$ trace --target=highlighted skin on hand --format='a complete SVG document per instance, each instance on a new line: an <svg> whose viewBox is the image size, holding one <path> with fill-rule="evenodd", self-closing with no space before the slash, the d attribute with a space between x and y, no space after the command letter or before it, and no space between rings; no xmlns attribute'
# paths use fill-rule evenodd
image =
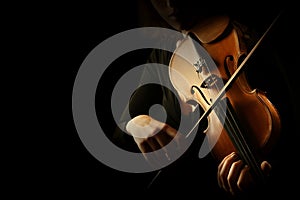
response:
<svg viewBox="0 0 300 200"><path fill-rule="evenodd" d="M138 147L148 162L153 165L159 165L163 159L171 160L176 158L176 155L181 155L180 152L186 144L183 135L169 125L156 120L148 115L139 115L132 119L127 123L126 129L129 134L133 136L134 140L138 146ZM164 151L156 151L161 149ZM155 152L150 154L149 152Z"/></svg>
<svg viewBox="0 0 300 200"><path fill-rule="evenodd" d="M241 159L239 157L237 153L233 152L232 153L226 156L221 162L218 167L218 172L217 177L219 186L234 196L239 195L243 193L248 193L252 191L256 188L257 184L254 180L250 172L250 170L249 166L245 165ZM261 164L261 168L266 177L269 176L271 169L271 165L267 161L263 161Z"/></svg>

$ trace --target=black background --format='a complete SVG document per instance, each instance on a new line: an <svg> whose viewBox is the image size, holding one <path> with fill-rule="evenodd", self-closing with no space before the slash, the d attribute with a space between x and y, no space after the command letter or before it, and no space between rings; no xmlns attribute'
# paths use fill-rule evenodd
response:
<svg viewBox="0 0 300 200"><path fill-rule="evenodd" d="M21 154L17 167L12 174L7 185L12 189L11 195L27 195L35 197L61 197L94 196L102 199L104 194L108 194L112 197L120 195L124 198L134 196L137 189L145 189L154 174L131 174L117 171L104 165L94 158L86 149L80 140L73 121L72 110L72 90L77 71L85 58L91 50L104 40L115 34L125 30L138 27L135 1L120 1L118 2L92 4L80 2L67 4L53 3L37 5L33 3L34 8L23 10L21 5L18 11L14 10L15 14L21 14L18 20L13 20L12 26L18 26L19 39L25 42L21 47L25 59L32 78L25 78L30 84L31 93L25 92L23 79L19 86L22 97L35 97L30 101L37 112L28 109L28 104L24 105L27 114L22 116L22 120L26 121L28 133L37 132L26 146L31 151ZM282 4L277 4L273 7L271 6L258 7L254 5L249 6L244 10L243 6L234 14L249 23L259 26L263 31L276 15L279 7L287 6L286 10L275 26L273 31L265 42L277 49L285 67L284 72L280 72L286 81L276 94L279 99L274 99L275 103L289 102L283 109L289 109L290 120L298 120L299 105L297 104L298 84L299 79L296 72L299 67L298 44L299 36L296 31L298 23L297 18L299 10L290 5ZM279 194L286 196L298 195L289 181L297 182L295 170L295 163L298 157L297 140L299 133L297 125L292 123L284 151L286 166L281 177L284 177L283 190ZM279 74L273 69L269 69L260 74L266 80L274 74ZM145 57L139 56L136 62L142 62ZM33 119L27 122L29 114L35 115ZM291 100L281 102L280 98ZM29 49L35 50L27 55ZM26 133L25 138L32 138ZM280 81L275 86L281 85Z"/></svg>

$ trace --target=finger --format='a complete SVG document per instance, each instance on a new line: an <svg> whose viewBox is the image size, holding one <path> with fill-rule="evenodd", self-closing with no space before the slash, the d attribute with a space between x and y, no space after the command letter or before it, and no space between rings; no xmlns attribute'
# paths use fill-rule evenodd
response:
<svg viewBox="0 0 300 200"><path fill-rule="evenodd" d="M166 124L163 128L163 132L164 131L170 136L173 138L176 136L177 132L177 130L170 126Z"/></svg>
<svg viewBox="0 0 300 200"><path fill-rule="evenodd" d="M263 161L261 164L261 168L265 175L268 176L270 175L272 168L271 164L266 161Z"/></svg>
<svg viewBox="0 0 300 200"><path fill-rule="evenodd" d="M255 181L252 175L251 174L250 167L246 165L242 170L240 176L240 177L237 184L239 189L239 190L244 192L252 190L252 188L256 187L255 185ZM272 169L271 164L266 161L263 161L261 164L261 168L265 175L268 176L269 176L271 169Z"/></svg>
<svg viewBox="0 0 300 200"><path fill-rule="evenodd" d="M155 138L157 142L160 146L161 147L164 154L162 157L163 159L168 158L166 159L171 160L171 156L173 151L174 151L174 148L166 148L166 144L167 146L173 138L172 138L167 134L165 132L161 132L157 134L153 137Z"/></svg>
<svg viewBox="0 0 300 200"><path fill-rule="evenodd" d="M243 169L241 171L240 176L237 182L237 185L240 191L243 192L250 191L250 188L253 186L254 182L252 175L251 177L250 167L247 165L245 165Z"/></svg>
<svg viewBox="0 0 300 200"><path fill-rule="evenodd" d="M251 174L250 167L246 166L245 166L241 173L240 177L238 181L238 186L240 190L244 192L249 191L250 191L255 187L257 187L257 183L256 183L254 178ZM263 161L261 164L261 168L263 172L266 176L269 176L272 168L271 164L266 161Z"/></svg>
<svg viewBox="0 0 300 200"><path fill-rule="evenodd" d="M157 140L158 144L159 142L160 147L163 147L167 145L173 138L174 137L172 137L165 132L166 131L162 131L158 133L153 137Z"/></svg>
<svg viewBox="0 0 300 200"><path fill-rule="evenodd" d="M157 140L156 137L150 137L152 138L148 138L147 137L146 142L149 147L150 145L151 151L150 153L149 151L147 155L149 162L151 157L151 162L155 162L151 164L158 164L158 166L162 164L162 163L166 163L166 161L170 160L169 154L167 152L164 147L163 148Z"/></svg>
<svg viewBox="0 0 300 200"><path fill-rule="evenodd" d="M218 184L222 189L223 185L223 182L221 178L222 174L221 171L223 171L223 167L225 162L226 162L229 157L233 156L234 152L230 153L232 154L229 154L223 158L223 159L218 166L217 176Z"/></svg>
<svg viewBox="0 0 300 200"><path fill-rule="evenodd" d="M162 146L160 144L155 137L152 137L148 138L145 140L148 145L150 146L151 150L151 151L155 151L161 149Z"/></svg>
<svg viewBox="0 0 300 200"><path fill-rule="evenodd" d="M181 155L182 155L182 151L187 149L186 146L187 148L186 140L181 133L177 132L177 130L166 124L165 125L160 133L156 134L156 135L158 142L160 142L163 147L164 145L164 149L167 153L171 159L175 159ZM162 136L161 133L164 133Z"/></svg>
<svg viewBox="0 0 300 200"><path fill-rule="evenodd" d="M232 163L238 159L238 157L236 153L234 152L224 157L224 158L221 162L218 167L218 174L217 179L218 177L218 182L219 186L225 190L225 191L229 191L230 188L227 180L227 176L228 174Z"/></svg>
<svg viewBox="0 0 300 200"><path fill-rule="evenodd" d="M174 144L178 145L176 146L177 150L185 150L187 146L187 142L183 134L182 134L178 131L172 127L168 125L165 125L163 129L170 137L174 139Z"/></svg>
<svg viewBox="0 0 300 200"><path fill-rule="evenodd" d="M160 143L157 139L157 137L150 137L152 138L148 138L147 141L148 145L150 146L152 150L152 154L150 155L154 156L159 163L165 163L166 160L170 160L170 158L169 154L168 154L166 149Z"/></svg>
<svg viewBox="0 0 300 200"><path fill-rule="evenodd" d="M165 136L161 136L160 137L156 136L148 138L145 140L148 146L150 146L151 151L147 153L148 157L151 156L151 160L157 164L167 163L166 162L166 161L170 161L172 158L172 154L174 149L170 148L170 150L167 150L167 148L163 147L163 142L159 142L158 139ZM162 135L167 135L164 133L162 133ZM170 137L168 136L166 136L166 137ZM170 139L171 138L167 139L170 140ZM150 159L149 157L148 161Z"/></svg>
<svg viewBox="0 0 300 200"><path fill-rule="evenodd" d="M141 152L144 153L151 152L152 150L152 149L148 143L147 143L145 139L138 138L134 138L134 140Z"/></svg>
<svg viewBox="0 0 300 200"><path fill-rule="evenodd" d="M239 192L239 189L237 185L238 180L240 176L241 171L243 168L244 164L242 160L238 160L232 164L230 169L228 175L227 179L229 187L229 190L233 196Z"/></svg>
<svg viewBox="0 0 300 200"><path fill-rule="evenodd" d="M152 152L146 152L148 153L143 153L143 155L148 164L155 169L158 167L162 166L161 165L160 163L161 163L157 158L157 156Z"/></svg>
<svg viewBox="0 0 300 200"><path fill-rule="evenodd" d="M147 162L153 167L159 166L159 162L156 156L154 156L152 148L149 144L145 139L138 138L134 138L135 141L138 146L138 147L143 154L144 157Z"/></svg>

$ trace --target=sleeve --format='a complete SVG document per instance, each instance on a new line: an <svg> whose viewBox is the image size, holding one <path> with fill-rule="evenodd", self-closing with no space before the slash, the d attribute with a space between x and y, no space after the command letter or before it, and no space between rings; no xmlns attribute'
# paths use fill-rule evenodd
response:
<svg viewBox="0 0 300 200"><path fill-rule="evenodd" d="M144 114L149 115L149 110L153 105L158 104L163 105L166 100L166 92L168 87L172 87L167 72L166 74L167 65L169 61L170 55L169 53L158 49L154 49L150 54L149 58L147 59L146 64L139 78L139 84L138 88L134 91L130 98L128 103L124 109L123 113L117 124L116 130L113 134L112 138L114 143L123 148L129 150L133 151L137 150L131 135L127 134L125 129L126 125L130 120L136 116ZM166 67L163 73L160 69L164 64ZM167 97L169 98L168 102L172 97Z"/></svg>

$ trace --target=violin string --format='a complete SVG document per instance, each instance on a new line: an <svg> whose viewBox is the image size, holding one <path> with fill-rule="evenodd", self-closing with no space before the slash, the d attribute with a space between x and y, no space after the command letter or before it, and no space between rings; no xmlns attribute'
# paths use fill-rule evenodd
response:
<svg viewBox="0 0 300 200"><path fill-rule="evenodd" d="M250 164L251 160L250 160L247 152L245 148L241 143L242 143L240 140L242 134L234 117L233 116L232 109L227 109L228 114L226 114L226 110L224 110L224 105L221 105L221 99L219 99L217 103L218 104L217 108L221 111L217 113L215 109L214 111L217 115L222 123L224 123L224 127L227 132L228 132L229 136L237 149L238 150L240 155L242 156L243 160L247 160L245 161ZM219 93L221 89L220 90L219 84L215 84L215 85L217 92L218 93ZM217 95L212 94L211 90L208 90L208 94L209 93L211 97L215 97ZM209 75L212 76L212 73L208 66L206 69L207 70ZM218 133L221 134L221 133L222 132Z"/></svg>
<svg viewBox="0 0 300 200"><path fill-rule="evenodd" d="M242 160L252 168L258 174L260 174L259 169L257 169L257 163L255 158L243 136L235 117L233 113L235 111L232 109L228 109L224 110L224 106L222 105L221 104L222 99L218 99L219 102L216 103L220 106L216 106L220 112L216 113L216 110L214 111L217 115L220 121L224 123L224 127L232 141L239 154L242 158ZM209 68L209 67L205 66L205 68L206 69L201 72L207 71L210 76L214 75L213 74ZM215 84L216 89L218 93L221 91L219 84ZM214 97L217 95L212 94L212 90L207 90L209 94L210 97ZM228 114L225 113L228 112ZM199 73L198 76L199 78Z"/></svg>
<svg viewBox="0 0 300 200"><path fill-rule="evenodd" d="M260 172L260 168L257 167L257 161L254 156L254 155L244 137L244 134L240 127L240 123L238 122L238 118L233 108L231 103L228 98L226 98L222 101L225 101L226 105L227 106L221 105L222 100L220 100L218 108L222 111L218 114L221 114L223 119L224 125L225 130L227 130L227 133L234 145L243 161L253 169L256 173L257 174L261 174ZM219 92L220 90L219 85L216 85L218 89ZM226 64L226 65L228 69L228 64ZM239 65L234 65L237 66Z"/></svg>
<svg viewBox="0 0 300 200"><path fill-rule="evenodd" d="M222 89L219 91L219 95L217 96L216 100L220 101L221 97L226 94L225 93L229 86L238 76L241 72L243 67L247 61L251 56L267 34L271 29L282 13L281 11L272 22L271 24L263 34L261 37L252 49L233 74ZM262 171L254 156L254 155L251 151L244 138L239 129L237 133L236 129L233 129L232 134L233 132L238 139L237 141L243 143L242 145L241 143L241 152L244 152L244 157L248 162L248 164L252 166L251 167L262 180L263 181L265 181L264 178ZM236 120L232 119L233 116L229 108L229 116L232 117L230 121L234 121L232 122L235 123L235 127L238 128L237 123L236 125ZM232 124L229 121L229 123L232 128ZM224 112L225 115L225 111L221 111Z"/></svg>
<svg viewBox="0 0 300 200"><path fill-rule="evenodd" d="M216 99L216 101L220 101L221 97L225 94L225 92L229 86L229 85L238 75L242 69L242 68L247 61L251 56L252 54L259 45L263 39L267 34L271 28L275 23L276 22L283 11L275 18L275 19L268 28L263 35L252 49L245 59L243 61L239 66L238 68L230 78L222 89L218 89L219 93ZM206 118L214 108L217 104L213 102L210 106L198 120L194 125L190 131L186 134L185 138L188 138L191 133L193 132L200 122L202 122L204 118ZM159 174L160 174L162 170L159 170L152 180L149 184L147 188L149 189L150 187L157 178ZM229 113L231 117L232 115L229 109ZM223 113L225 114L226 113L223 109ZM231 124L230 121L229 124Z"/></svg>
<svg viewBox="0 0 300 200"><path fill-rule="evenodd" d="M244 137L238 123L237 123L234 111L229 102L228 107L228 112L227 116L223 108L220 114L225 116L222 116L226 118L226 119L224 126L227 131L229 135L229 136L238 150L239 154L244 162L250 166L251 170L253 170L257 176L259 176L264 181L264 177L255 157Z"/></svg>
<svg viewBox="0 0 300 200"><path fill-rule="evenodd" d="M188 138L197 127L198 127L199 123L203 121L203 119L207 118L210 113L214 108L217 104L215 103L217 102L223 97L226 91L232 83L238 76L241 73L242 69L247 61L252 55L256 49L260 44L264 38L271 29L282 13L283 11L279 13L279 14L273 21L271 24L261 37L242 62L237 69L232 75L221 90L219 92L215 100L208 108L200 117L191 129L186 135L186 138Z"/></svg>

